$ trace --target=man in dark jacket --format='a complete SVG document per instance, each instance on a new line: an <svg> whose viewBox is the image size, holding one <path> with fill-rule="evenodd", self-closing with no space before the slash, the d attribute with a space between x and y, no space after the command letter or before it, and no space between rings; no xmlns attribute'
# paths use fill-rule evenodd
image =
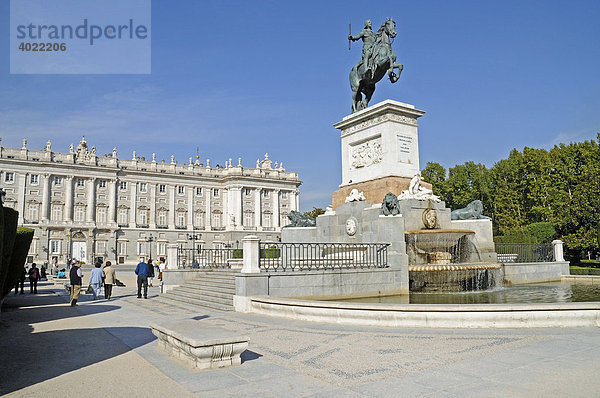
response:
<svg viewBox="0 0 600 398"><path fill-rule="evenodd" d="M148 277L152 271L151 265L146 264L142 258L135 269L135 273L137 276L137 298L141 298L141 290L143 285L144 291L144 298L147 299L148 283Z"/></svg>
<svg viewBox="0 0 600 398"><path fill-rule="evenodd" d="M36 263L32 263L32 267L29 271L28 275L30 283L30 294L37 294L37 283L40 278L40 274L39 270L36 265Z"/></svg>
<svg viewBox="0 0 600 398"><path fill-rule="evenodd" d="M82 282L83 275L81 269L81 264L78 260L72 268L71 266L70 275L70 283L71 287L70 291L71 295L70 296L70 300L71 306L75 306L77 302L81 290Z"/></svg>
<svg viewBox="0 0 600 398"><path fill-rule="evenodd" d="M26 272L25 267L23 267L22 272L17 281L15 287L15 294L18 294L19 287L20 285L21 294L24 294L24 282L26 278Z"/></svg>

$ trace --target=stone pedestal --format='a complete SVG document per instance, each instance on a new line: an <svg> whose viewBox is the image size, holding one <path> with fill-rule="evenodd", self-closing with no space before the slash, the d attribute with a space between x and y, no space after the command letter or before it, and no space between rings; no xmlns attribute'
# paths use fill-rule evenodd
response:
<svg viewBox="0 0 600 398"><path fill-rule="evenodd" d="M334 210L340 205L353 187L365 193L366 199L376 203L381 201L387 192L392 192L397 195L407 188L411 178L420 171L418 148L418 128L417 119L425 113L411 105L391 100L386 100L346 117L333 126L341 131L342 159L342 182L339 191L334 192L333 203Z"/></svg>

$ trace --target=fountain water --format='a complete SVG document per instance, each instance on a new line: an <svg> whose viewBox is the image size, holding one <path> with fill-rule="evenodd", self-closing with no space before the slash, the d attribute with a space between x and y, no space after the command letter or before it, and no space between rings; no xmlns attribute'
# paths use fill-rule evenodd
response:
<svg viewBox="0 0 600 398"><path fill-rule="evenodd" d="M423 229L405 231L406 246L409 259L409 278L411 291L458 291L481 290L492 288L501 282L502 278L500 265L481 262L481 257L472 241L475 231L455 229Z"/></svg>

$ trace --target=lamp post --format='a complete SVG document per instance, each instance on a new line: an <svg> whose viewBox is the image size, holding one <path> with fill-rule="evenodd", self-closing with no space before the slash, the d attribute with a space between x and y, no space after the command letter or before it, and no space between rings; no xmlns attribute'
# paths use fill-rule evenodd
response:
<svg viewBox="0 0 600 398"><path fill-rule="evenodd" d="M154 240L154 238L152 234L149 234L148 239L147 237L147 241L149 244L149 259L152 259L152 255L151 251L152 247L152 243Z"/></svg>

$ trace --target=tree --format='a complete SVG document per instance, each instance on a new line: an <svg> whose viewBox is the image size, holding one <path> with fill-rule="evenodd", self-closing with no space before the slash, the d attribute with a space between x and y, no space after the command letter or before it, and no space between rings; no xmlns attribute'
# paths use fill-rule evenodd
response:
<svg viewBox="0 0 600 398"><path fill-rule="evenodd" d="M324 214L325 212L326 211L321 208L319 208L313 207L313 210L309 211L303 213L303 215L311 217L316 219L318 216Z"/></svg>

